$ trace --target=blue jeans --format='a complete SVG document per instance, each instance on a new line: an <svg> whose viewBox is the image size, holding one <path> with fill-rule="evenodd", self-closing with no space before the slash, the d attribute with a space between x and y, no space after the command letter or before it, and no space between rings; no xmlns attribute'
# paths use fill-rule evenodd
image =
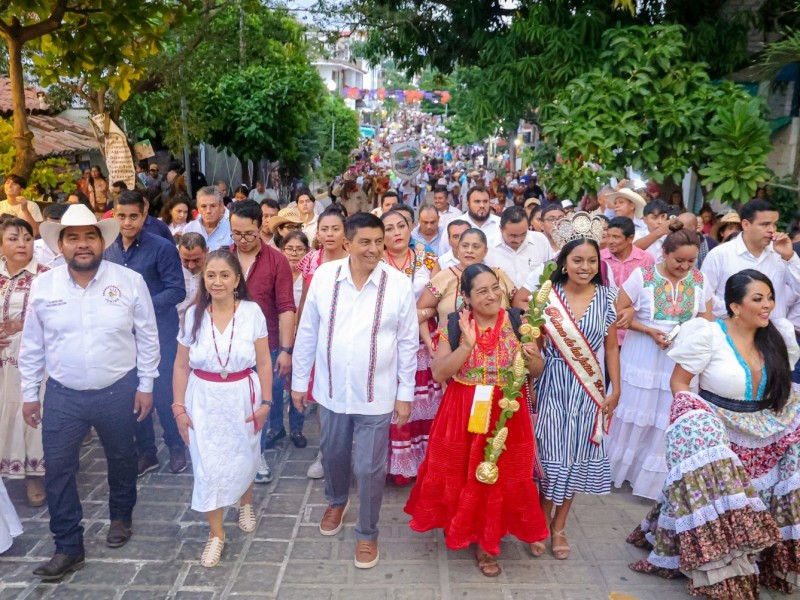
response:
<svg viewBox="0 0 800 600"><path fill-rule="evenodd" d="M160 351L161 357L158 368L159 376L154 380L153 389L153 408L158 414L159 421L163 430L163 438L167 447L173 449L183 449L185 445L179 433L176 422L171 406L173 402L173 372L175 359L177 351L177 332L159 330ZM142 421L137 423L135 437L139 456L147 456L155 460L157 451L153 421L153 411Z"/></svg>
<svg viewBox="0 0 800 600"><path fill-rule="evenodd" d="M83 513L76 482L81 444L90 427L94 427L103 446L108 464L109 506L110 519L130 522L137 497L137 452L134 440L136 417L133 412L134 400L138 379L135 369L109 387L99 390L78 391L68 388L51 378L47 380L42 413L42 434L45 464L45 488L50 519L50 529L53 534L57 553L79 554L84 552L82 519Z"/></svg>
<svg viewBox="0 0 800 600"><path fill-rule="evenodd" d="M274 370L275 362L280 351L276 350L271 352L273 367L273 376L272 395L273 405L270 411L266 427L262 431L262 452L265 448L267 431L278 432L284 425L284 408L283 401L285 382L285 378L278 376ZM290 431L302 431L304 422L304 414L296 410L292 402L290 400L289 415L289 419Z"/></svg>

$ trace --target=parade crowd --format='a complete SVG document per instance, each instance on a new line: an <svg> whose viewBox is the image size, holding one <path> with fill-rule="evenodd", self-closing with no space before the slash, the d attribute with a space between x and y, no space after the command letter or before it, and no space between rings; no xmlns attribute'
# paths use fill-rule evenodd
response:
<svg viewBox="0 0 800 600"><path fill-rule="evenodd" d="M90 187L44 209L24 196L25 180L8 175L0 208L0 476L25 481L29 505L47 505L56 553L32 575L53 582L85 565L81 503L76 482L81 447L97 435L108 459L109 547L122 547L135 533L136 479L157 468L155 417L160 425L172 473L193 469L192 509L206 515L210 534L198 560L206 568L225 562L224 510L235 505L242 532L257 528L252 486L273 480L265 452L283 438L303 449L305 418L320 419L320 451L307 476L324 479L328 506L319 524L320 536L336 536L351 505L351 478L357 480L354 564L361 569L379 563L379 515L387 478L412 488L405 508L414 531L443 530L448 549L473 548L477 567L488 578L501 574L500 540L509 534L528 544L532 560L548 551L561 561L571 556L566 530L575 494L605 494L625 484L654 505L627 541L651 552L631 569L668 578L686 576L691 594L718 599L758 599L760 585L788 592L800 581L800 407L797 335L800 330L800 257L770 201L759 197L723 215L685 211L679 193L664 201L657 190L625 180L590 192L577 203L541 189L531 169L499 178L468 150L438 147L433 136L421 174L399 180L371 141L323 200L299 184L285 207L261 183L227 198L227 185L201 185L191 199L180 186L181 165L170 165L171 178L159 179L157 164L140 173L141 190L105 184L99 167ZM22 529L0 478L0 553ZM425 135L434 124L411 125L407 134Z"/></svg>

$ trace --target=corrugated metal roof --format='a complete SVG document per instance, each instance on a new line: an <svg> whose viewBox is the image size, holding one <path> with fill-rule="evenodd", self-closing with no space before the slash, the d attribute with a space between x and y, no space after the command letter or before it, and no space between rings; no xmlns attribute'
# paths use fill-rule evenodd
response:
<svg viewBox="0 0 800 600"><path fill-rule="evenodd" d="M46 114L52 110L48 104L39 98L40 90L28 87L25 87L25 100L26 108L29 114ZM13 107L10 78L4 77L0 77L0 114L5 117L10 117L13 112Z"/></svg>

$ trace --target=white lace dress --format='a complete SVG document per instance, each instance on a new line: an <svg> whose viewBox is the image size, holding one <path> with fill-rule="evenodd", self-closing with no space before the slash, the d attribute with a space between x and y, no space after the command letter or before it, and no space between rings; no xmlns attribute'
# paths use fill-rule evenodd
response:
<svg viewBox="0 0 800 600"><path fill-rule="evenodd" d="M10 548L14 537L20 535L23 531L21 523L16 513L13 505L8 495L3 483L2 478L0 478L0 555Z"/></svg>
<svg viewBox="0 0 800 600"><path fill-rule="evenodd" d="M253 423L244 422L253 412L250 382L252 380L256 409L260 405L262 395L257 375L254 371L250 377L233 382L215 382L203 380L191 373L186 393L186 407L194 428L189 430L189 445L194 477L194 484L191 507L195 511L206 512L235 504L252 483L258 469L260 458L260 432L255 432ZM242 301L235 313L235 332L233 319L222 332L216 331L217 347L223 365L227 361L229 344L233 338L227 372L232 373L252 368L256 364L255 341L267 337L266 321L259 306L255 302ZM184 329L177 340L189 349L189 363L191 368L217 373L222 371L214 346L209 315L205 314L196 340L192 341L191 331L195 309L194 305L187 310Z"/></svg>

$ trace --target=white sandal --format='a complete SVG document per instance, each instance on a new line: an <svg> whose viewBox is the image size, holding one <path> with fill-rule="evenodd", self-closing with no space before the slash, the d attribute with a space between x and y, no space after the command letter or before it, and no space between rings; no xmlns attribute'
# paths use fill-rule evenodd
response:
<svg viewBox="0 0 800 600"><path fill-rule="evenodd" d="M217 537L209 536L201 556L201 565L207 568L214 567L219 563L224 546L224 539Z"/></svg>
<svg viewBox="0 0 800 600"><path fill-rule="evenodd" d="M248 533L253 532L256 527L256 518L252 504L245 504L239 506L239 516L238 523L239 527L243 532Z"/></svg>

